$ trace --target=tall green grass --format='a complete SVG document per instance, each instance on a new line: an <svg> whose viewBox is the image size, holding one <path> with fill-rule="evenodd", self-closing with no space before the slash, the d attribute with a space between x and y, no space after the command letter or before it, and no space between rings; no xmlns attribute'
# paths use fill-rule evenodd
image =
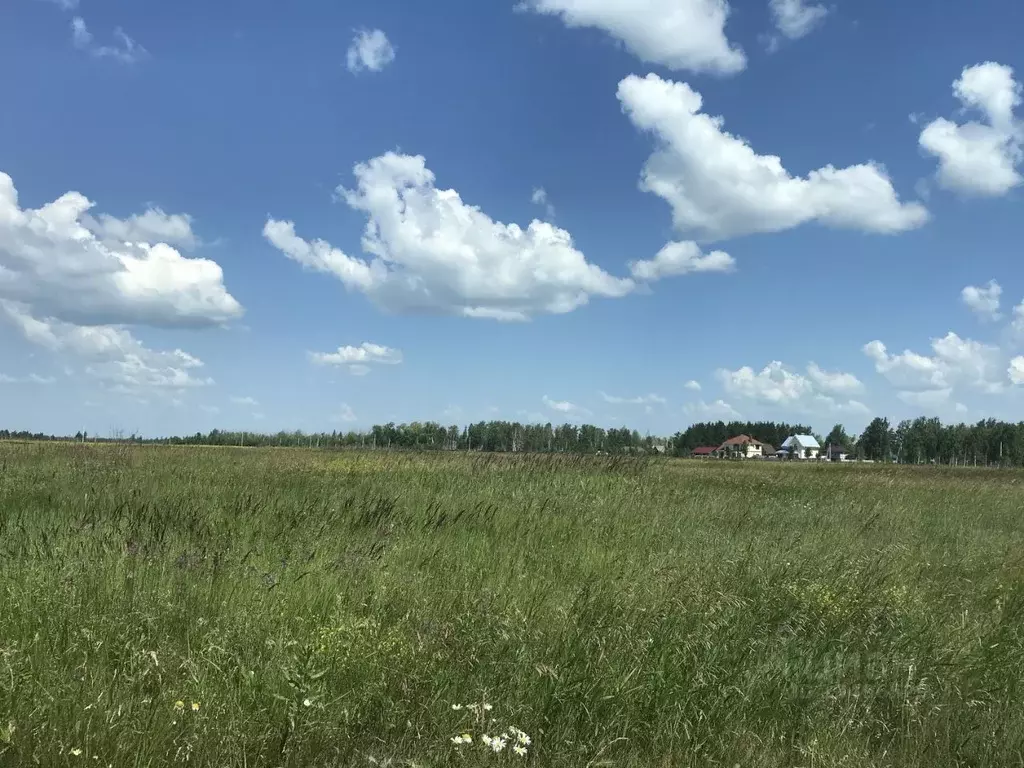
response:
<svg viewBox="0 0 1024 768"><path fill-rule="evenodd" d="M1024 764L1024 474L1011 471L461 455L335 454L309 451L0 445L0 765L218 766L479 765L513 763L559 766L1011 766ZM512 724L532 736L528 757L493 752L479 739ZM482 719L452 704L493 704ZM475 743L455 745L450 739L467 731Z"/></svg>

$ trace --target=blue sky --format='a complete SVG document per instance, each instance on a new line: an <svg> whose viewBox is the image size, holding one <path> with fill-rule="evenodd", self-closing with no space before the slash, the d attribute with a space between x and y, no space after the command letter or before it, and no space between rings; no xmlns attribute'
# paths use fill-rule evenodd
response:
<svg viewBox="0 0 1024 768"><path fill-rule="evenodd" d="M0 65L7 74L0 117L0 317L0 425L16 429L164 434L221 428L330 430L394 421L568 420L668 434L705 418L792 419L826 430L837 420L859 430L872 416L1019 419L1024 399L1024 315L1021 52L1024 6L1015 0L961 4L786 0L443 0L427 5L385 0L137 3L124 0L7 0L0 8Z"/></svg>

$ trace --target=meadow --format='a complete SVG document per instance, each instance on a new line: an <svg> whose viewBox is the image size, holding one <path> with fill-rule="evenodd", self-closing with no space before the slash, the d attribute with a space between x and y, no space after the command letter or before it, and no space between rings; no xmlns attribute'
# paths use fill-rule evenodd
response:
<svg viewBox="0 0 1024 768"><path fill-rule="evenodd" d="M556 766L806 766L1024 766L1024 472L932 467L795 465L601 457L333 452L311 450L0 444L0 766L467 766L509 764Z"/></svg>

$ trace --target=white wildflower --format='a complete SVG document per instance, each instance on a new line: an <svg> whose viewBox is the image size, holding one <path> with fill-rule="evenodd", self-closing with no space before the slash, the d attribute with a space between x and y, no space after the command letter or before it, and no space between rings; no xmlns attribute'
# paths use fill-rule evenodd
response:
<svg viewBox="0 0 1024 768"><path fill-rule="evenodd" d="M519 756L524 758L527 754L527 749L523 746L517 743L513 748L513 751Z"/></svg>

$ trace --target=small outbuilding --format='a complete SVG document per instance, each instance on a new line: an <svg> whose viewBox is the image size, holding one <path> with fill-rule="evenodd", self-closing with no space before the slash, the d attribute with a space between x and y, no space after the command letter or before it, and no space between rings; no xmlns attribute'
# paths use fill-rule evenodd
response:
<svg viewBox="0 0 1024 768"><path fill-rule="evenodd" d="M835 462L846 462L851 460L851 455L848 449L839 445L829 445L826 451L825 455L828 460Z"/></svg>

